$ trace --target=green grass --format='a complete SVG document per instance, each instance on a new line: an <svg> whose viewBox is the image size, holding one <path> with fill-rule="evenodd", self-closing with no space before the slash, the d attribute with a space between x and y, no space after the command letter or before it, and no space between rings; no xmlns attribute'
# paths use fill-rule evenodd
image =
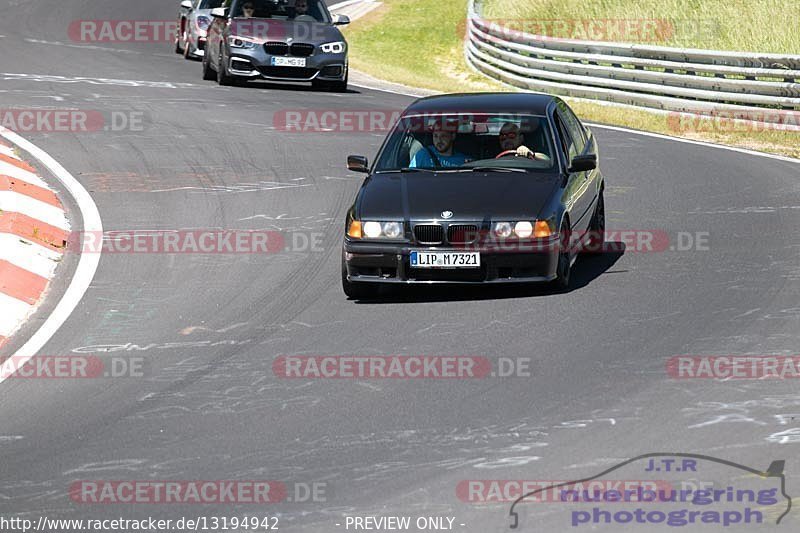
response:
<svg viewBox="0 0 800 533"><path fill-rule="evenodd" d="M626 32L626 41L667 46L770 53L800 54L800 3L796 0L521 0L486 0L483 15L488 18L519 19L530 24L543 19L569 22L568 28L582 27L578 22L596 20L654 20L665 21L666 32Z"/></svg>
<svg viewBox="0 0 800 533"><path fill-rule="evenodd" d="M516 90L471 71L464 60L463 33L467 0L385 0L381 7L355 22L345 30L350 47L351 66L378 78L410 86L449 92L510 91ZM713 142L800 158L800 133L773 131L746 133L724 130L714 131L680 132L671 127L668 115L654 113L641 108L621 108L566 98L583 120ZM520 9L534 8L542 13L541 17L551 19L564 16L564 6L582 6L583 14L593 7L608 18L615 16L630 18L641 12L623 0L596 0L592 1L564 0L490 0L491 13L497 17L501 8L508 10L501 18L521 18ZM686 5L723 5L716 0L662 0L658 2L647 0L635 5L671 6ZM787 30L791 23L797 24L799 17L781 20L773 13L777 25L785 24L787 35L794 34L797 29ZM759 32L745 28L740 29L743 35L751 32L767 34L774 32L773 25L759 27ZM725 7L724 13L738 12L737 20L741 21L750 10ZM608 10L626 7L627 11L601 11L599 5ZM746 5L763 5L765 0L754 0ZM743 6L742 0L732 0L731 6ZM762 15L753 15L750 20L763 20ZM800 45L795 45L794 53L800 53ZM800 34L791 36L796 41Z"/></svg>
<svg viewBox="0 0 800 533"><path fill-rule="evenodd" d="M411 86L450 92L457 92L461 90L475 90L479 86L489 89L482 76L469 72L463 57L464 32L466 17L467 0L385 0L381 8L358 20L345 30L350 48L350 60L352 67L382 79L398 81Z"/></svg>

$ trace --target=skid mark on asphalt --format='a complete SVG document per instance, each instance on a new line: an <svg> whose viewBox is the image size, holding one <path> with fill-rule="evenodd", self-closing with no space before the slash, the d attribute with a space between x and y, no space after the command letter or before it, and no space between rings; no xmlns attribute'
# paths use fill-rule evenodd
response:
<svg viewBox="0 0 800 533"><path fill-rule="evenodd" d="M292 178L281 181L272 176L266 176L262 180L226 185L218 182L226 180L226 172L230 173L230 169L210 167L203 172L182 172L177 169L169 175L170 183L178 185L170 188L163 188L165 177L161 175L153 175L130 172L105 172L85 173L80 175L81 180L90 191L96 193L134 192L151 193L177 192L184 191L195 193L222 192L226 193L247 192L255 192L285 188L293 188L313 186L313 184L306 184L296 183L297 180L304 180L309 178ZM163 172L170 172L170 168L165 167ZM231 178L235 179L243 176L235 176L231 174Z"/></svg>
<svg viewBox="0 0 800 533"><path fill-rule="evenodd" d="M267 214L258 214L238 219L239 222L258 220L270 221L273 223L263 228L256 228L260 230L296 231L326 229L339 218L328 213L324 212L312 215L302 216L291 216L287 213L283 213L276 216Z"/></svg>
<svg viewBox="0 0 800 533"><path fill-rule="evenodd" d="M253 183L244 183L228 186L224 185L203 187L191 186L187 186L162 189L157 189L150 191L155 193L184 191L203 194L211 192L225 193L257 192L313 186L310 184L289 184L280 182L266 181L260 181Z"/></svg>
<svg viewBox="0 0 800 533"><path fill-rule="evenodd" d="M721 424L747 424L747 434L754 439L753 443L764 442L779 444L800 444L800 395L786 395L739 401L698 401L694 406L683 408L681 411L685 417L698 421L687 426L691 429L709 428L713 431ZM756 395L764 387L759 383L742 384L740 393Z"/></svg>
<svg viewBox="0 0 800 533"><path fill-rule="evenodd" d="M51 47L56 46L62 48L66 47L71 48L75 48L85 50L93 50L113 52L127 54L142 55L142 52L118 48L104 47L93 45L78 45L65 43L57 41L51 41L29 38L25 38L24 41L33 44L43 44Z"/></svg>
<svg viewBox="0 0 800 533"><path fill-rule="evenodd" d="M96 343L101 338L111 338L141 331L146 324L154 322L162 311L166 303L178 298L171 289L164 287L138 287L134 289L126 287L130 292L130 296L124 300L100 295L96 296L97 307L95 316L99 317L93 324L89 334L82 340L88 344ZM94 296L98 291L119 294L119 288L113 285L107 286L98 283L90 286Z"/></svg>
<svg viewBox="0 0 800 533"><path fill-rule="evenodd" d="M232 330L249 325L248 321L242 323L238 323L225 327L219 329L215 329L204 326L192 326L182 329L180 332L181 335L190 335L198 331L210 332L215 333L225 333Z"/></svg>
<svg viewBox="0 0 800 533"><path fill-rule="evenodd" d="M89 473L107 471L138 471L139 467L148 461L145 459L124 459L101 462L95 462L87 463L76 468L64 471L63 474L64 476L82 473Z"/></svg>
<svg viewBox="0 0 800 533"><path fill-rule="evenodd" d="M691 211L687 213L691 215L706 214L755 214L776 213L783 210L800 210L800 205L782 205L780 206L753 206L734 208L728 208L711 210L697 211Z"/></svg>

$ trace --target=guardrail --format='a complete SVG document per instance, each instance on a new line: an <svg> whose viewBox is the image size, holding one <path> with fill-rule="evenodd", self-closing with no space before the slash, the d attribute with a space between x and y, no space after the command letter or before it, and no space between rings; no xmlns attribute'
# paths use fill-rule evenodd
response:
<svg viewBox="0 0 800 533"><path fill-rule="evenodd" d="M765 54L687 49L621 43L559 39L512 30L482 17L482 0L469 0L465 54L467 63L487 76L521 88L571 96L694 114L723 114L728 117L761 122L787 124L792 130L800 121L796 110L800 110L800 55Z"/></svg>

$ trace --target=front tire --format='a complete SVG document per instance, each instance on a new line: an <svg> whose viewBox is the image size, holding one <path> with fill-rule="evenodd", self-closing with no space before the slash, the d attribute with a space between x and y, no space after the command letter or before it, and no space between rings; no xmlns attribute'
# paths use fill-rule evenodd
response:
<svg viewBox="0 0 800 533"><path fill-rule="evenodd" d="M189 60L193 58L192 53L191 44L187 35L184 32L184 40L183 55L184 59Z"/></svg>
<svg viewBox="0 0 800 533"><path fill-rule="evenodd" d="M210 81L217 79L217 75L211 67L208 53L206 53L203 58L202 63L202 74L203 80Z"/></svg>
<svg viewBox="0 0 800 533"><path fill-rule="evenodd" d="M227 72L222 54L221 52L220 55L217 66L217 81L220 86L230 86L234 84L234 79Z"/></svg>
<svg viewBox="0 0 800 533"><path fill-rule="evenodd" d="M590 224L589 231L589 241L584 251L591 253L603 253L605 244L605 220L604 197L603 191L601 188L598 199L597 205Z"/></svg>
<svg viewBox="0 0 800 533"><path fill-rule="evenodd" d="M559 252L555 279L552 283L555 290L559 292L563 292L568 290L570 285L571 275L570 229L566 221L562 226L560 232Z"/></svg>
<svg viewBox="0 0 800 533"><path fill-rule="evenodd" d="M175 48L174 50L176 54L180 54L184 53L184 48L181 47L181 38L184 34L186 30L180 29L178 30L181 33L176 33L175 38ZM185 25L185 21L181 21L182 26Z"/></svg>
<svg viewBox="0 0 800 533"><path fill-rule="evenodd" d="M346 75L344 80L340 81L336 81L312 80L312 88L319 90L324 90L332 92L347 92L349 73L349 71Z"/></svg>
<svg viewBox="0 0 800 533"><path fill-rule="evenodd" d="M352 282L347 279L347 272L345 260L343 256L342 261L342 287L345 294L348 298L356 300L373 298L377 296L378 292L378 287L374 284L366 282Z"/></svg>

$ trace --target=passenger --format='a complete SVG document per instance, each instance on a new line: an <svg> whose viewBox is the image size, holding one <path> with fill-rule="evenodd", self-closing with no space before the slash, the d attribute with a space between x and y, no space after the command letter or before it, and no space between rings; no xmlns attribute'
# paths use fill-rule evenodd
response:
<svg viewBox="0 0 800 533"><path fill-rule="evenodd" d="M457 124L452 122L448 123L439 119L433 126L433 145L429 147L418 150L409 164L409 168L437 168L441 167L446 168L459 167L466 163L469 159L467 155L460 153L454 151L454 145L457 133ZM431 155L432 153L438 161L434 161Z"/></svg>
<svg viewBox="0 0 800 533"><path fill-rule="evenodd" d="M499 135L499 142L501 149L501 153L508 151L515 151L517 156L532 159L549 159L547 155L535 152L523 144L524 140L524 136L518 125L512 122L507 122L501 128Z"/></svg>
<svg viewBox="0 0 800 533"><path fill-rule="evenodd" d="M249 2L246 2L242 7L243 14L243 18L253 18L254 16L255 9L253 3Z"/></svg>

